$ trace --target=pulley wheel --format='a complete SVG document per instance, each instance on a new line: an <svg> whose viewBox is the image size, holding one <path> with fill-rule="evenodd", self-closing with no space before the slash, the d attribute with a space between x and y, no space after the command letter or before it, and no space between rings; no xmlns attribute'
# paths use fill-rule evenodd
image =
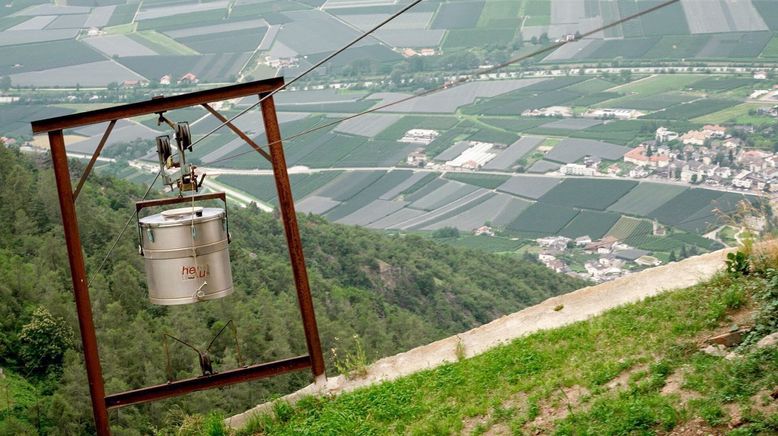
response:
<svg viewBox="0 0 778 436"><path fill-rule="evenodd" d="M160 163L164 165L172 154L172 150L170 144L170 139L168 135L165 135L156 137L157 152L160 159Z"/></svg>
<svg viewBox="0 0 778 436"><path fill-rule="evenodd" d="M191 145L192 143L190 130L188 122L178 122L176 128L176 138L178 145L181 150L187 150L191 151L192 149Z"/></svg>

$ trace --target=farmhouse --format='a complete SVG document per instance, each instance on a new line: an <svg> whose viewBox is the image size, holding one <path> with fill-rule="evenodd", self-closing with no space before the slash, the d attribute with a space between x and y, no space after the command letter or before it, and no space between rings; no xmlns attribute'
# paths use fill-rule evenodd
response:
<svg viewBox="0 0 778 436"><path fill-rule="evenodd" d="M403 137L399 141L399 142L415 144L428 145L433 141L439 136L439 132L435 130L425 129L412 129L407 131Z"/></svg>
<svg viewBox="0 0 778 436"><path fill-rule="evenodd" d="M473 233L476 236L484 235L491 236L495 236L495 234L492 228L488 226L484 225L484 226L479 227L474 230Z"/></svg>
<svg viewBox="0 0 778 436"><path fill-rule="evenodd" d="M679 135L678 133L667 129L663 127L659 127L656 131L655 138L657 142L669 142L678 139Z"/></svg>
<svg viewBox="0 0 778 436"><path fill-rule="evenodd" d="M764 71L757 71L753 73L753 79L756 80L766 80L767 78L767 73Z"/></svg>
<svg viewBox="0 0 778 436"><path fill-rule="evenodd" d="M646 146L641 145L624 154L624 161L628 163L632 163L639 166L649 166L657 168L662 167L666 167L669 163L670 160L668 156L664 155L654 154L648 157Z"/></svg>
<svg viewBox="0 0 778 436"><path fill-rule="evenodd" d="M428 157L422 148L418 148L412 152L407 156L406 163L411 166L416 167L424 167L428 161Z"/></svg>
<svg viewBox="0 0 778 436"><path fill-rule="evenodd" d="M709 138L724 138L726 135L726 128L719 125L704 125L702 131L707 134Z"/></svg>
<svg viewBox="0 0 778 436"><path fill-rule="evenodd" d="M196 75L190 72L185 74L178 80L179 85L180 84L195 84L199 81Z"/></svg>
<svg viewBox="0 0 778 436"><path fill-rule="evenodd" d="M522 116L539 117L572 117L573 113L572 108L564 106L551 106L544 108L527 110L521 113Z"/></svg>
<svg viewBox="0 0 778 436"><path fill-rule="evenodd" d="M605 119L617 119L624 120L635 119L645 114L641 112L631 109L604 108L602 109L593 109L588 111L583 115L587 117Z"/></svg>
<svg viewBox="0 0 778 436"><path fill-rule="evenodd" d="M734 177L732 181L732 185L736 187L746 189L750 189L752 185L753 181L748 176L751 174L750 171L743 171Z"/></svg>
<svg viewBox="0 0 778 436"><path fill-rule="evenodd" d="M683 144L690 145L702 146L709 137L706 133L702 131L693 130L689 131L680 137Z"/></svg>

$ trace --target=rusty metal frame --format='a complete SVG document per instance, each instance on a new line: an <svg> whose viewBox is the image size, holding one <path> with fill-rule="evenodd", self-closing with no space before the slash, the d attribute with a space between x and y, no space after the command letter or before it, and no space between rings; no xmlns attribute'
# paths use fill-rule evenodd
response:
<svg viewBox="0 0 778 436"><path fill-rule="evenodd" d="M156 99L31 122L33 134L48 133L69 261L96 430L98 435L110 435L109 409L167 398L201 390L224 386L309 368L317 380L325 375L324 362L302 247L274 102L270 93L284 86L284 78L274 78ZM305 335L308 355L243 367L208 376L191 378L106 396L89 294L88 282L75 205L75 200L118 119L151 114L198 105L202 106L272 163L279 203ZM263 122L270 152L266 152L208 104L214 102L250 96L259 95ZM74 192L72 186L63 130L108 121L110 123ZM173 204L178 198L144 201L136 205L136 212L145 207ZM201 199L222 198L224 194L205 194Z"/></svg>

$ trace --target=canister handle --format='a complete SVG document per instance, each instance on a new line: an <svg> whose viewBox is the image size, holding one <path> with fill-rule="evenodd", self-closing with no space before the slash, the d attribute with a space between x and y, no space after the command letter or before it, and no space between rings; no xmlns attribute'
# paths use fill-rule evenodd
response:
<svg viewBox="0 0 778 436"><path fill-rule="evenodd" d="M143 235L140 220L141 219L140 212L145 208L183 203L190 203L194 201L202 201L216 199L222 200L224 204L227 239L230 244L231 238L229 231L228 206L227 208L226 194L223 192L216 192L218 193L203 194L181 197L175 197L151 200L140 201L135 203L136 212L135 214L138 234L139 252L143 257L143 243L142 245Z"/></svg>

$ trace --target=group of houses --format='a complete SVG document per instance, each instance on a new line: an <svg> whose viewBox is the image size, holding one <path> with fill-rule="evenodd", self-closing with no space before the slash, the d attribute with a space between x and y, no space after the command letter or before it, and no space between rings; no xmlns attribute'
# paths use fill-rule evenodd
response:
<svg viewBox="0 0 778 436"><path fill-rule="evenodd" d="M563 236L550 236L539 238L535 241L541 250L537 259L548 268L556 272L586 279L599 283L621 277L644 267L658 266L662 263L648 251L636 249L622 242L612 236L606 236L598 240L593 240L588 236L582 236L574 239ZM563 260L577 250L590 255L591 259L583 263L583 269L579 268L576 272Z"/></svg>
<svg viewBox="0 0 778 436"><path fill-rule="evenodd" d="M165 74L159 78L158 83L161 86L170 86L174 84L185 86L197 84L200 81L194 73L188 72L176 79L170 74ZM142 87L148 86L149 82L144 79L138 79L136 80L126 80L122 82L121 86L125 88Z"/></svg>
<svg viewBox="0 0 778 436"><path fill-rule="evenodd" d="M629 175L636 178L652 176L658 178L676 179L688 183L704 183L711 186L729 187L764 192L778 192L778 157L775 153L759 150L747 150L743 140L728 133L727 129L718 125L706 125L698 130L691 130L681 134L662 127L656 130L655 139L643 143L626 153L623 158L624 162L634 165Z"/></svg>

